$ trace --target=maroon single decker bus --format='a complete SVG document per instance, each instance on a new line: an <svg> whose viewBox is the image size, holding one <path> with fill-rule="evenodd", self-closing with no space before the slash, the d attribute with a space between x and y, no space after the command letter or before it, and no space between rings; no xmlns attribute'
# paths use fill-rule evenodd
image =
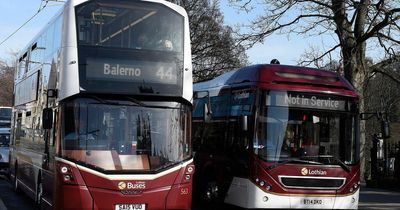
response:
<svg viewBox="0 0 400 210"><path fill-rule="evenodd" d="M358 95L353 87L339 74L328 71L309 68L273 64L275 65L255 65L228 72L212 80L194 84L194 94L193 131L196 169L194 189L196 196L206 202L223 202L233 205L251 209L278 208L287 209L291 208L312 209L356 209L358 204L360 180Z"/></svg>

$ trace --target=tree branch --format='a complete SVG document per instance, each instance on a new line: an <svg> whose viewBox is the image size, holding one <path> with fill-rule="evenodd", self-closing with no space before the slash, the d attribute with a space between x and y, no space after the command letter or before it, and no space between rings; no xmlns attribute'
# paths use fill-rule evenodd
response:
<svg viewBox="0 0 400 210"><path fill-rule="evenodd" d="M379 12L383 11L384 0L380 0L376 5L377 11L373 18L370 22L371 22L367 30L368 31L370 31L372 26L373 26L376 20L379 16L381 13Z"/></svg>
<svg viewBox="0 0 400 210"><path fill-rule="evenodd" d="M305 64L306 66L309 65L314 62L321 59L335 50L342 45L338 44L337 45L333 47L329 50L324 53L316 58L312 59L313 60L304 61L300 62L300 66L301 65Z"/></svg>
<svg viewBox="0 0 400 210"><path fill-rule="evenodd" d="M379 73L385 76L386 76L395 82L399 84L400 84L400 75L396 75L398 76L388 73L390 72L379 69L375 69L371 72L375 73Z"/></svg>
<svg viewBox="0 0 400 210"><path fill-rule="evenodd" d="M301 19L310 18L316 18L314 17L328 19L333 19L333 17L328 15L316 14L309 14L307 15L300 15L291 21L283 24L277 22L274 24L276 25L271 28L265 31L257 33L245 34L241 36L243 37L238 39L239 43L242 43L248 41L250 42L247 47L249 48L253 46L254 46L254 44L261 41L267 36L272 33L283 29L290 26L298 23ZM258 25L256 24L255 24L253 25Z"/></svg>
<svg viewBox="0 0 400 210"><path fill-rule="evenodd" d="M388 77L392 80L399 84L400 84L400 77L399 70L395 71L392 70L394 69L389 69L390 66L397 63L400 63L400 55L396 55L398 56L395 56L390 59L385 60L374 65L370 67L371 73L379 73ZM397 65L400 66L400 64Z"/></svg>
<svg viewBox="0 0 400 210"><path fill-rule="evenodd" d="M382 29L389 25L392 21L393 23L400 19L400 16L396 16L395 18L391 19L392 15L395 13L400 12L400 8L396 8L389 11L385 14L385 18L380 22L377 24L370 30L357 39L358 44L359 43L363 43L364 42L375 35L378 32Z"/></svg>
<svg viewBox="0 0 400 210"><path fill-rule="evenodd" d="M385 34L379 32L377 33L378 37L382 37L386 39L391 41L400 45L400 40L397 40L389 36L388 36Z"/></svg>
<svg viewBox="0 0 400 210"><path fill-rule="evenodd" d="M298 1L299 3L310 2L316 4L323 7L331 9L332 7L332 6L322 2L323 1L317 0L300 0Z"/></svg>

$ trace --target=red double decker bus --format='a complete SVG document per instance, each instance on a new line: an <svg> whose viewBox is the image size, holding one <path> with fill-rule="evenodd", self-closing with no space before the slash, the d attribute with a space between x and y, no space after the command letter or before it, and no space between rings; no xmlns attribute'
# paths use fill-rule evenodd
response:
<svg viewBox="0 0 400 210"><path fill-rule="evenodd" d="M70 0L39 34L20 52L17 63L12 124L10 170L15 190L24 192L35 200L42 209L108 209L112 210L141 209L190 209L192 198L192 176L194 172L191 141L192 71L188 16L183 8L163 0Z"/></svg>
<svg viewBox="0 0 400 210"><path fill-rule="evenodd" d="M342 209L357 209L358 205L360 178L358 95L351 84L341 76L333 72L308 68L282 65L254 65L226 73L212 80L194 84L195 94L193 120L195 160L196 170L194 189L197 196L207 202L221 202L246 208L263 208Z"/></svg>

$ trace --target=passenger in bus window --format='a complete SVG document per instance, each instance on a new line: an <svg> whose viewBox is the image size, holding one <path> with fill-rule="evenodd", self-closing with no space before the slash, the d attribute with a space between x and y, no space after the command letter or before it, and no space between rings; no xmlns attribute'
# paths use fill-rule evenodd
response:
<svg viewBox="0 0 400 210"><path fill-rule="evenodd" d="M147 49L151 48L151 42L149 38L145 33L142 33L138 36L135 46L136 49Z"/></svg>
<svg viewBox="0 0 400 210"><path fill-rule="evenodd" d="M160 48L163 50L172 51L173 49L173 45L172 41L171 41L167 39L163 39L165 40L160 40L159 43Z"/></svg>
<svg viewBox="0 0 400 210"><path fill-rule="evenodd" d="M168 40L165 40L165 45L166 49L172 51L173 49L173 45L172 41Z"/></svg>
<svg viewBox="0 0 400 210"><path fill-rule="evenodd" d="M138 37L136 43L134 47L136 49L153 49L158 50L171 51L174 49L172 41L166 38L160 38L158 39L154 37L149 36L148 33L144 33L143 31Z"/></svg>
<svg viewBox="0 0 400 210"><path fill-rule="evenodd" d="M158 26L155 30L155 34L156 46L157 50L167 51L171 51L174 50L173 42L172 41L173 35L173 31L171 27L171 20L169 16L164 16L166 17L161 18Z"/></svg>

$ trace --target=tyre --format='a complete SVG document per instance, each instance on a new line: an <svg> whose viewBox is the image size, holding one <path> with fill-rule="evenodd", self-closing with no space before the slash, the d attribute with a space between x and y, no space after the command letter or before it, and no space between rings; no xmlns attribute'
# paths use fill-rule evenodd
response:
<svg viewBox="0 0 400 210"><path fill-rule="evenodd" d="M15 164L15 170L14 177L14 181L13 186L15 187L13 187L15 192L18 193L20 193L21 190L20 190L18 182L18 166L19 165Z"/></svg>
<svg viewBox="0 0 400 210"><path fill-rule="evenodd" d="M36 192L36 202L39 207L41 207L43 192L43 185L41 181L41 177L39 175L38 182Z"/></svg>
<svg viewBox="0 0 400 210"><path fill-rule="evenodd" d="M205 187L203 192L203 196L205 203L210 204L214 204L218 202L219 196L219 188L216 181L212 179L211 179L206 182Z"/></svg>

